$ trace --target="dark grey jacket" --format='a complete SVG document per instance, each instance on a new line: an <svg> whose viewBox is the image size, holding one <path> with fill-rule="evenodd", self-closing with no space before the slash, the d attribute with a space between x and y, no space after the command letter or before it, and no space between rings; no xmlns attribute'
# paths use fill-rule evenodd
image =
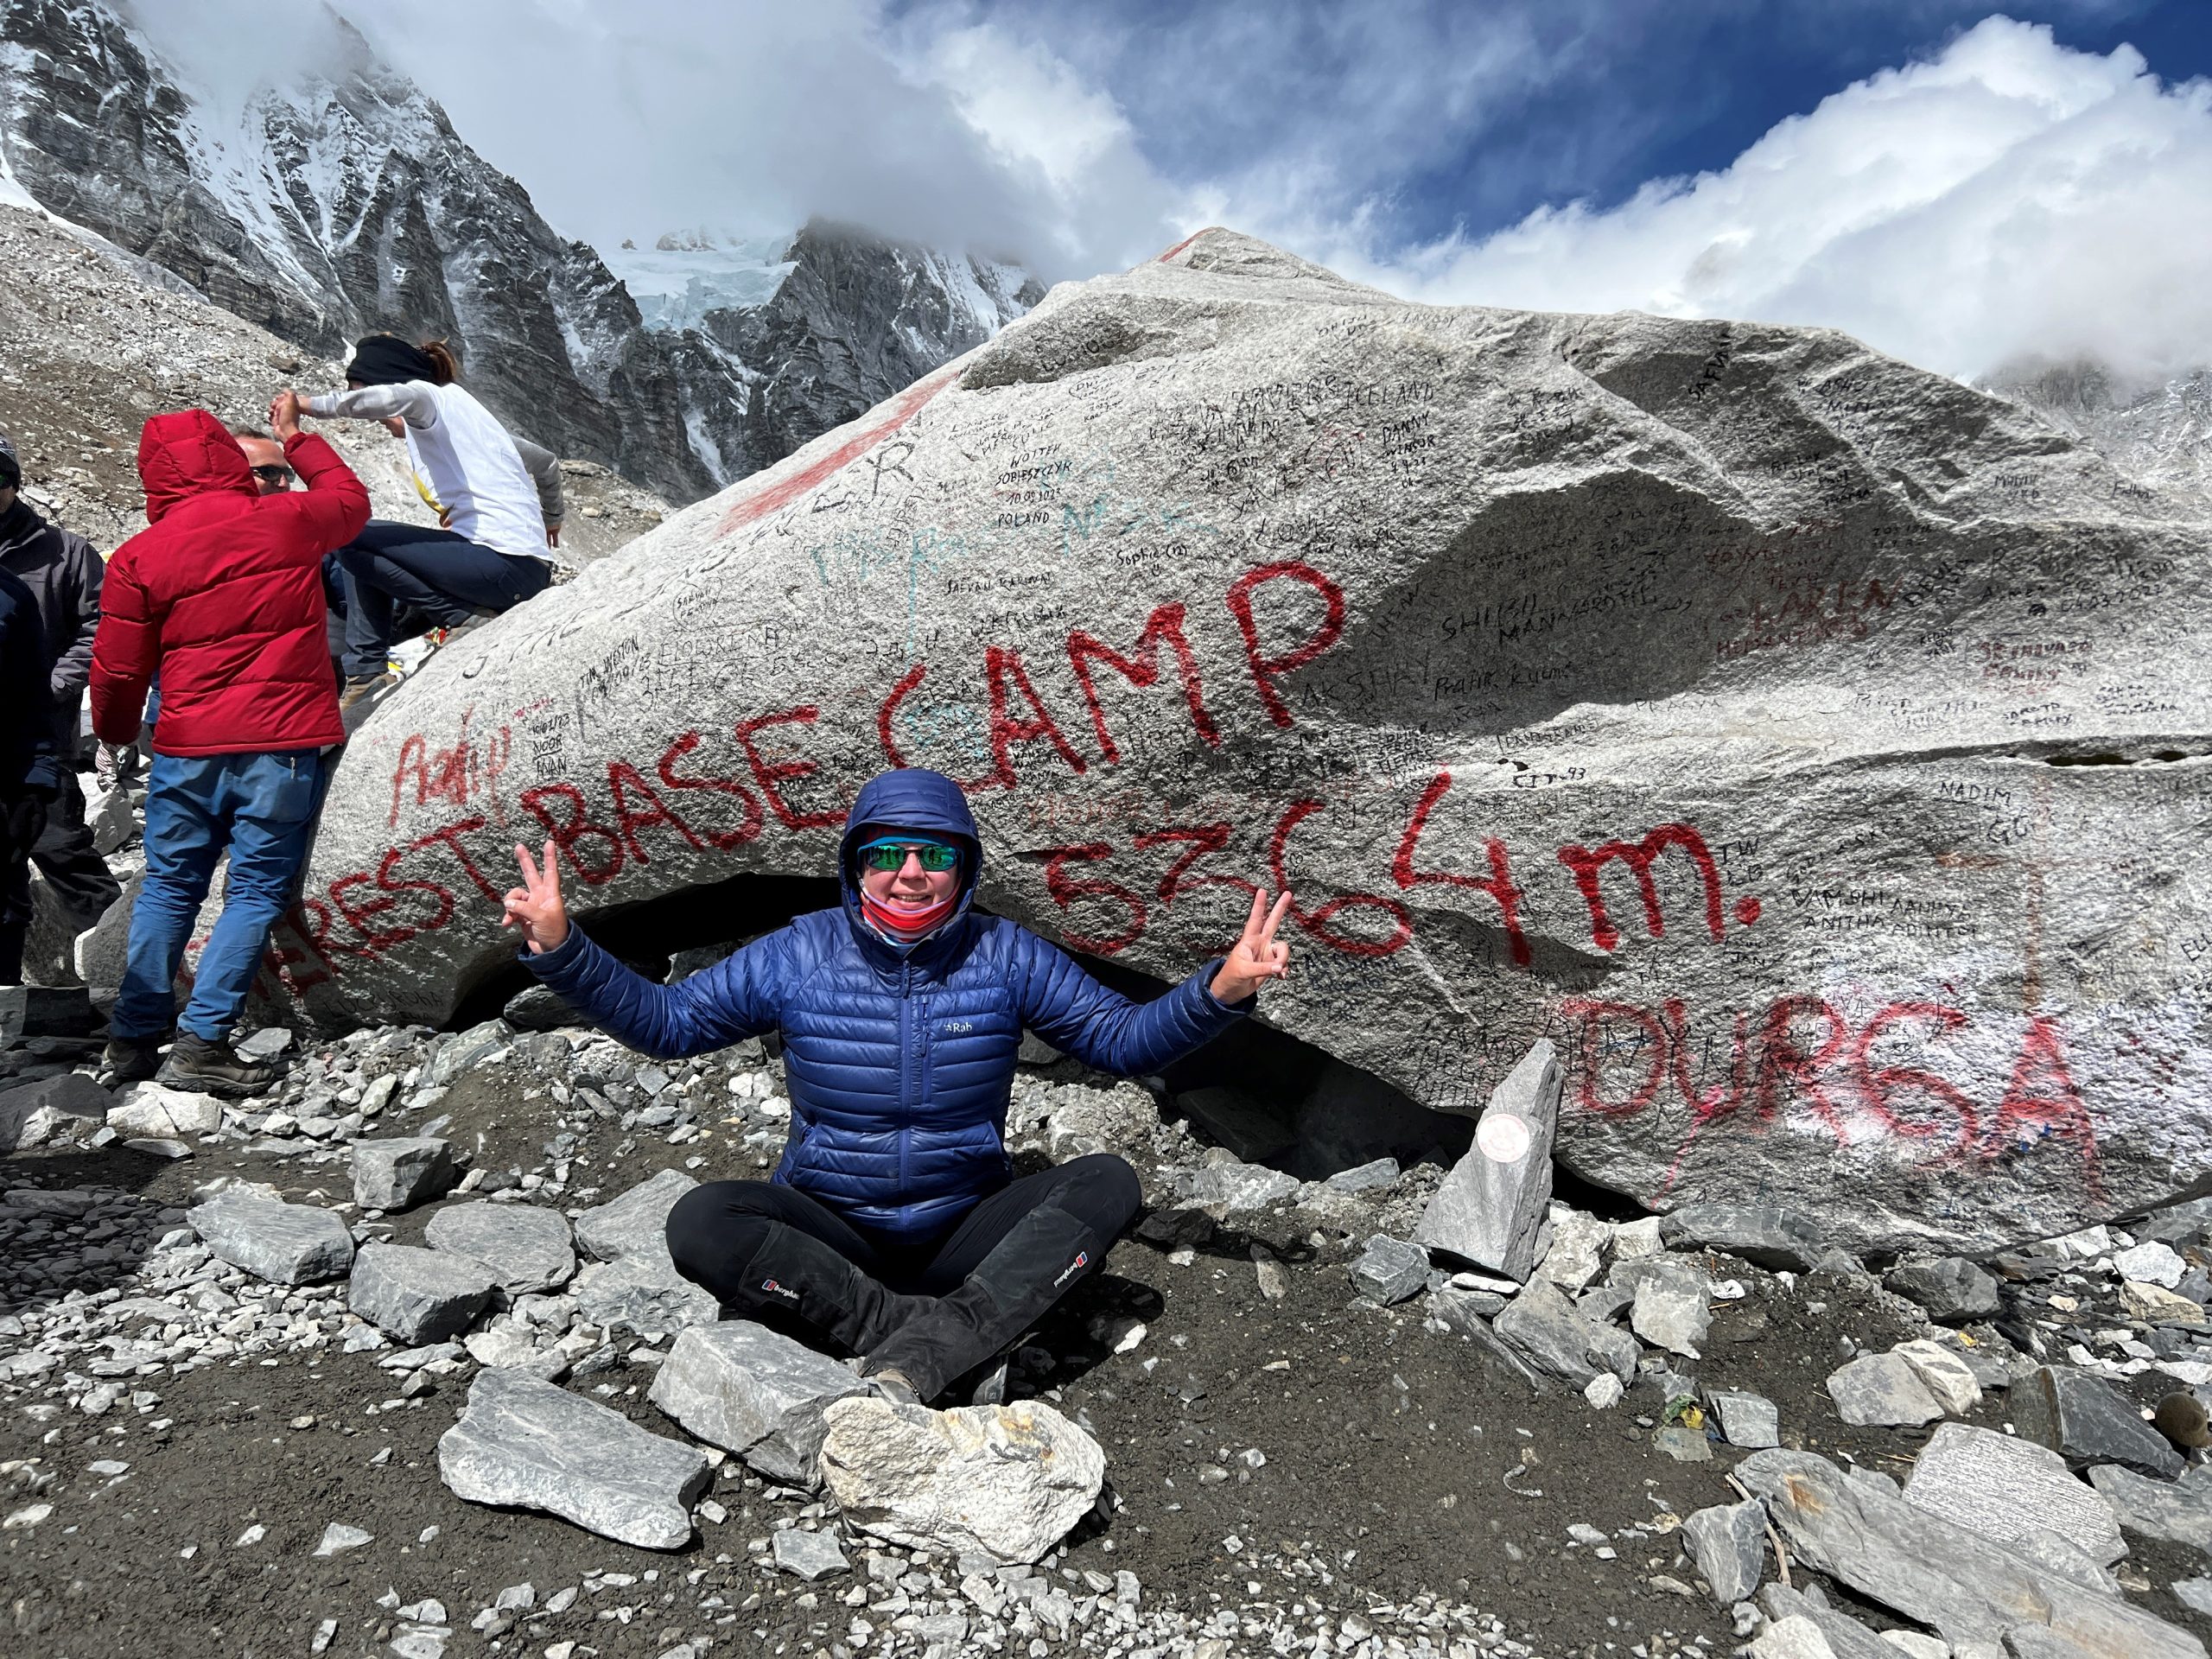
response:
<svg viewBox="0 0 2212 1659"><path fill-rule="evenodd" d="M48 524L20 497L15 507L0 519L0 567L17 578L32 594L48 650L55 653L50 673L54 734L62 755L73 755L78 748L83 698L89 679L93 640L100 616L99 599L105 566L96 550L82 537Z"/></svg>

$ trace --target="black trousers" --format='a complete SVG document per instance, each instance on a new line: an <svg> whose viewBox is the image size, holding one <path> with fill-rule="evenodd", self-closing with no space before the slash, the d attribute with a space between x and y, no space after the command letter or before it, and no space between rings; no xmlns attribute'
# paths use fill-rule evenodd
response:
<svg viewBox="0 0 2212 1659"><path fill-rule="evenodd" d="M77 933L94 926L109 906L120 897L120 886L94 847L86 818L86 802L75 776L64 772L60 797L49 808L46 826L32 849L31 859L71 918Z"/></svg>
<svg viewBox="0 0 2212 1659"><path fill-rule="evenodd" d="M1098 1264L1142 1203L1140 1183L1128 1164L1112 1154L1092 1154L1013 1182L984 1199L937 1240L898 1239L856 1227L792 1186L755 1181L712 1182L683 1195L669 1214L666 1241L679 1272L718 1296L726 1316L753 1319L832 1351L866 1357L868 1370L897 1369L926 1400L993 1357Z"/></svg>
<svg viewBox="0 0 2212 1659"><path fill-rule="evenodd" d="M384 672L400 610L410 607L430 618L432 626L457 626L471 620L479 609L503 613L541 593L550 582L551 566L543 559L505 554L447 531L372 519L358 538L336 554L346 587L345 667L349 678L368 678Z"/></svg>

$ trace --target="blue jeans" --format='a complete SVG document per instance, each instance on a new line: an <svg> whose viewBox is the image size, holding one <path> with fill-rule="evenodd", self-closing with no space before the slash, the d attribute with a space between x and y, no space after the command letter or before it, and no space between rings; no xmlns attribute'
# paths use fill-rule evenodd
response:
<svg viewBox="0 0 2212 1659"><path fill-rule="evenodd" d="M473 620L478 610L502 613L537 595L550 582L551 569L544 560L506 555L447 531L372 519L359 537L335 554L345 590L344 667L348 678L363 679L383 674L403 609L429 619L428 626L455 627Z"/></svg>
<svg viewBox="0 0 2212 1659"><path fill-rule="evenodd" d="M116 1037L143 1040L164 1034L171 1025L213 1042L225 1039L235 1026L259 967L270 927L290 903L306 856L327 768L317 750L197 756L156 755L150 768L145 818L146 876L131 915L126 968L109 1027ZM227 847L230 855L223 907L201 954L190 998L181 1019L175 1014L174 982L218 861Z"/></svg>

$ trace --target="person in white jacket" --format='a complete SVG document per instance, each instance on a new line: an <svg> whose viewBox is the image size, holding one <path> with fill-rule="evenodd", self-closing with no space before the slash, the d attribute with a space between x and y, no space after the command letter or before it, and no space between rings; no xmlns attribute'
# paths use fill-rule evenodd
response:
<svg viewBox="0 0 2212 1659"><path fill-rule="evenodd" d="M402 606L436 626L459 627L520 604L546 588L553 576L549 544L558 528L546 518L539 486L505 427L457 382L457 364L442 341L416 345L392 334L373 334L359 340L346 368L347 391L302 399L288 391L278 400L299 415L398 421L416 477L440 505L444 529L376 520L337 555L346 593L343 711L359 711L395 682L386 669L398 610Z"/></svg>

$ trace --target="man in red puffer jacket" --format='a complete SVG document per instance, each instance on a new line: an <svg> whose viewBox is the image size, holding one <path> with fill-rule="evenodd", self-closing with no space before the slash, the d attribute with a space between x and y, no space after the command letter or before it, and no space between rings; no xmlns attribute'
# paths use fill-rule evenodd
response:
<svg viewBox="0 0 2212 1659"><path fill-rule="evenodd" d="M111 1018L105 1076L115 1084L153 1076L175 1087L236 1096L273 1082L274 1068L241 1061L228 1046L275 921L289 903L310 840L329 748L344 740L327 643L321 557L359 537L371 513L366 490L327 442L289 422L271 423L306 490L261 496L238 442L214 416L198 410L156 416L144 425L137 456L149 527L118 550L108 567L89 683L95 732L111 744L136 741L150 684L160 677L145 829L146 878L132 912L126 969ZM176 1015L173 987L196 917L225 849L230 857L223 909L202 952L188 1006ZM175 1044L156 1073L158 1050L175 1024Z"/></svg>

